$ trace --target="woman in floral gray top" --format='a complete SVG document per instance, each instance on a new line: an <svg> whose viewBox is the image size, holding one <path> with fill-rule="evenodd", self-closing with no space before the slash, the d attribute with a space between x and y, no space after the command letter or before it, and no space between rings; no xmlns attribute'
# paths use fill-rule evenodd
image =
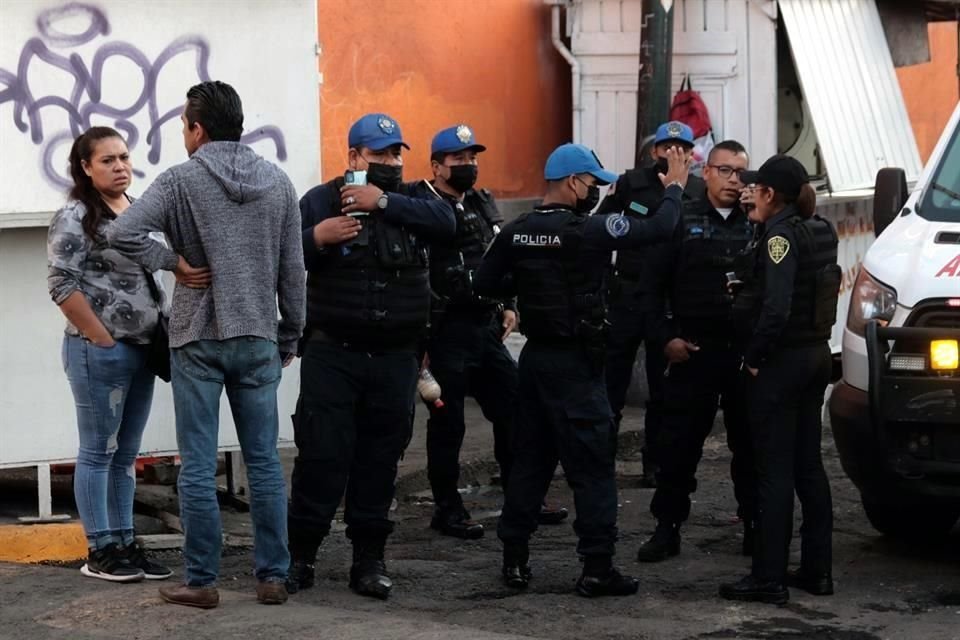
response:
<svg viewBox="0 0 960 640"><path fill-rule="evenodd" d="M133 262L119 255L106 244L103 230L130 205L126 191L131 181L132 167L125 142L118 132L108 127L93 127L75 140L69 158L73 183L69 201L53 218L48 233L48 290L68 321L62 348L64 367L75 399L80 444L75 473L75 497L89 546L88 562L80 569L84 575L119 582L168 578L172 571L149 561L135 541L133 527L134 465L152 403L154 376L146 367L146 347L154 334L161 305L153 296L148 278L154 277Z"/></svg>

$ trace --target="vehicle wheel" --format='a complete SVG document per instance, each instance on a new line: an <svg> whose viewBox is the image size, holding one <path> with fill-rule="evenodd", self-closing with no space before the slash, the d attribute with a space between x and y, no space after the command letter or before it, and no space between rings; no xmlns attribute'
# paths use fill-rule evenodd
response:
<svg viewBox="0 0 960 640"><path fill-rule="evenodd" d="M882 502L861 498L868 520L877 531L892 538L910 541L928 541L944 537L950 532L960 515L960 507L949 504L924 503L912 504Z"/></svg>

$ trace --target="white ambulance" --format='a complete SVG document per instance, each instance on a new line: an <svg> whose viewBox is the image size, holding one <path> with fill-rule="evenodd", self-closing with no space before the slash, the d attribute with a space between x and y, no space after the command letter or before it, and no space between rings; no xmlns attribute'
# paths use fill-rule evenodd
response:
<svg viewBox="0 0 960 640"><path fill-rule="evenodd" d="M835 386L829 402L831 424L844 470L860 490L866 514L876 529L891 536L916 539L946 533L960 516L960 371L957 352L960 339L960 108L959 104L912 192L908 193L902 170L884 169L878 174L874 202L874 225L878 238L867 251L852 292L842 340L842 381Z"/></svg>

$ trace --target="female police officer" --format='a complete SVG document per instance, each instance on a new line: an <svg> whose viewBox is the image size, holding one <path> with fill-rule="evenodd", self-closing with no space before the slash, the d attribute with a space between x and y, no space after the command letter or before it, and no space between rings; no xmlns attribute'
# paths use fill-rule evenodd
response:
<svg viewBox="0 0 960 640"><path fill-rule="evenodd" d="M830 489L821 458L821 409L831 370L831 355L828 342L834 322L841 272L837 262L837 236L830 223L814 214L816 197L803 166L796 159L779 154L766 161L757 172L743 172L743 183L754 184L752 220L765 226L756 249L754 272L734 306L742 326L752 332L746 344L743 367L749 380L748 395L750 428L757 458L758 486L758 527L751 574L737 582L719 587L723 598L782 604L788 600L787 584L821 596L832 594L831 564L832 506ZM803 520L800 570L786 574L792 526L794 488L801 500Z"/></svg>

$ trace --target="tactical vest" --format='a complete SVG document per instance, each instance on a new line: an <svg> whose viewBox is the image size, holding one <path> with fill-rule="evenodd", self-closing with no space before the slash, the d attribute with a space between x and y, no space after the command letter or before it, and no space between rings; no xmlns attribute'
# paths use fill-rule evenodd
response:
<svg viewBox="0 0 960 640"><path fill-rule="evenodd" d="M356 239L327 248L327 261L322 269L307 274L307 326L329 334L339 340L365 345L397 345L410 343L418 339L425 329L429 318L430 296L427 246L413 232L385 221L380 212L361 217L362 230ZM332 211L340 211L340 188L343 179L336 179L330 191L330 206Z"/></svg>
<svg viewBox="0 0 960 640"><path fill-rule="evenodd" d="M743 212L736 211L730 214L737 217L732 223L722 222L706 200L686 205L683 210L683 233L671 301L671 308L681 328L685 323L701 325L708 323L726 322L729 318L732 299L726 288L727 279L726 274L733 272L741 280L752 267L752 255L746 251L754 232L754 226ZM725 332L723 326L717 326L719 332Z"/></svg>
<svg viewBox="0 0 960 640"><path fill-rule="evenodd" d="M525 214L519 217L511 228L511 259L514 281L517 292L522 331L530 340L557 341L575 338L590 341L595 338L601 342L606 313L604 293L608 266L600 261L595 265L581 259L584 246L583 226L587 218L570 210L557 209Z"/></svg>
<svg viewBox="0 0 960 640"><path fill-rule="evenodd" d="M843 272L837 263L838 253L838 237L832 225L826 220L816 215L806 221L797 215L787 220L799 245L799 260L792 299L790 316L779 343L786 346L814 344L829 339L836 319L836 309Z"/></svg>
<svg viewBox="0 0 960 640"><path fill-rule="evenodd" d="M790 316L777 344L781 346L799 346L816 344L830 338L836 318L836 309L843 272L837 263L838 238L832 224L816 215L807 220L795 214L785 221L794 232L799 259L791 301ZM755 264L752 276L746 279L744 289L735 299L732 314L741 339L746 342L759 315L765 288L763 251L767 238L775 235L772 230L765 234L755 254Z"/></svg>
<svg viewBox="0 0 960 640"><path fill-rule="evenodd" d="M643 219L655 214L665 190L654 169L640 168L627 171L625 175L630 188L623 211L625 215L639 219ZM618 250L616 260L616 277L632 283L637 291L647 291L647 283L658 281L651 272L650 258L650 248ZM703 199L705 187L703 181L695 176L690 176L683 197L684 202ZM633 206L638 206L646 211L637 211Z"/></svg>
<svg viewBox="0 0 960 640"><path fill-rule="evenodd" d="M445 302L456 305L472 306L486 304L473 294L473 278L486 250L502 223L502 218L486 190L477 191L471 190L466 193L462 204L458 202L454 204L457 232L451 245L436 245L431 248L430 262L431 286L435 294Z"/></svg>

